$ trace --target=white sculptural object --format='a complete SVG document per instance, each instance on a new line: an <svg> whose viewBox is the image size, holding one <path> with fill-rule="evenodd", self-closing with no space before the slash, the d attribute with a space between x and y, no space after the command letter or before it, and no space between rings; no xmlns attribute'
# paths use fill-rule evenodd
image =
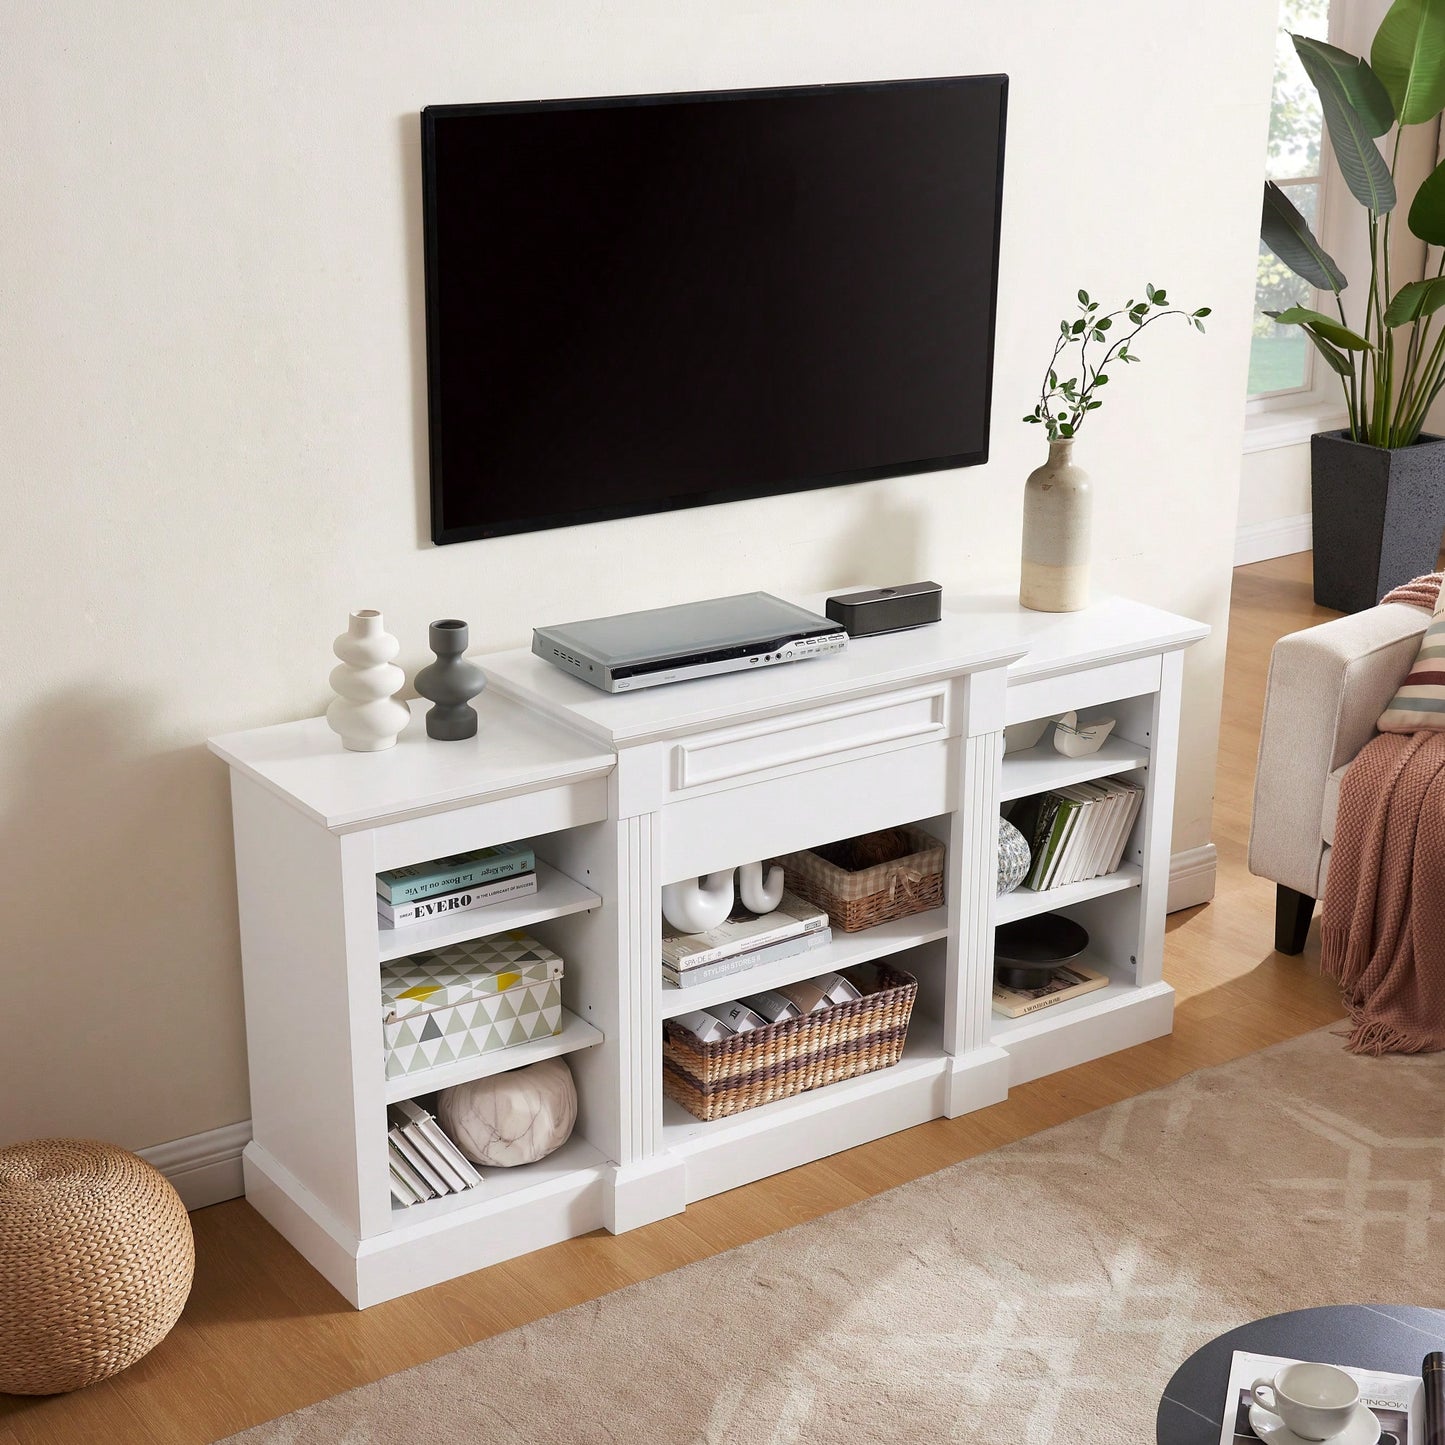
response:
<svg viewBox="0 0 1445 1445"><path fill-rule="evenodd" d="M577 1112L576 1086L565 1059L557 1057L449 1088L438 1093L436 1111L438 1123L468 1159L480 1166L497 1168L524 1165L545 1157L565 1143L574 1128Z"/></svg>
<svg viewBox="0 0 1445 1445"><path fill-rule="evenodd" d="M690 934L704 932L722 923L731 913L736 898L740 896L744 907L756 914L766 914L777 908L784 892L785 875L781 866L773 865L764 881L761 862L749 862L735 870L729 869L663 886L662 909L665 920L678 932ZM738 874L736 894L734 887L734 872Z"/></svg>
<svg viewBox="0 0 1445 1445"><path fill-rule="evenodd" d="M784 892L784 870L775 864L768 872L766 884L763 879L761 861L742 864L738 871L738 892L744 907L756 914L765 914L777 908Z"/></svg>
<svg viewBox="0 0 1445 1445"><path fill-rule="evenodd" d="M734 904L733 868L707 874L701 880L693 878L664 886L662 890L662 909L665 920L680 933L700 933L717 926L728 917Z"/></svg>
<svg viewBox="0 0 1445 1445"><path fill-rule="evenodd" d="M1115 718L1102 718L1082 726L1078 725L1076 712L1070 711L1058 718L1053 737L1053 746L1059 754L1072 758L1087 756L1098 751L1115 727Z"/></svg>
<svg viewBox="0 0 1445 1445"><path fill-rule="evenodd" d="M410 710L393 696L405 684L405 672L391 661L399 652L399 641L384 630L381 612L371 608L351 612L348 629L334 640L333 651L342 662L330 673L329 682L337 696L326 710L327 725L341 737L345 749L355 751L378 751L392 747L410 720Z"/></svg>

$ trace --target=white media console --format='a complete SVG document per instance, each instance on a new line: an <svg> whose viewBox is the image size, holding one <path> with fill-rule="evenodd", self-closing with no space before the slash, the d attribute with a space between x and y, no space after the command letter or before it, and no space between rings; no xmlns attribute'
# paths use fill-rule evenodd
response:
<svg viewBox="0 0 1445 1445"><path fill-rule="evenodd" d="M478 736L461 743L428 740L415 702L412 724L388 753L346 753L320 718L216 738L210 746L231 768L254 1138L244 1155L247 1199L351 1302L360 1308L600 1227L618 1233L683 1210L690 1202L940 1116L952 1117L1003 1099L1011 1086L1169 1032L1174 998L1162 965L1183 650L1208 634L1203 624L1120 599L1062 616L1029 612L1005 599L963 599L931 627L858 641L834 658L629 694L603 695L522 650L479 658L488 676ZM680 993L660 980L660 890L668 882L901 823L917 823L947 843L945 906L859 933L837 933L828 947ZM894 1067L713 1122L699 1122L662 1096L662 1020L746 993L886 955L921 981L903 1059ZM378 973L381 960L523 926L565 957L564 1028L556 1037L390 1081L385 1078ZM568 1054L581 1101L577 1130L559 1152L527 1167L488 1170L480 1188L407 1208L393 1208L388 1187L386 1104L556 1054ZM1146 800L1118 872L1054 890L994 896L999 804L1056 785L1119 773L1145 783ZM376 871L517 838L530 841L540 862L536 895L390 933L376 926ZM990 1009L994 925L1049 909L1077 918L1092 936L1087 961L1110 975L1108 987L1017 1020ZM1068 760L1048 745L1004 757L1004 725L1070 711L1119 720L1100 753Z"/></svg>

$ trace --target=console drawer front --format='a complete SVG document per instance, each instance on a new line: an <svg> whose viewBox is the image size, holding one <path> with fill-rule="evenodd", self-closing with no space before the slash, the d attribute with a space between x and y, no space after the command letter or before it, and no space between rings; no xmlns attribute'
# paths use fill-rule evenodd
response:
<svg viewBox="0 0 1445 1445"><path fill-rule="evenodd" d="M1162 674L1160 655L1155 655L1087 669L1055 677L1009 684L1006 696L1006 721L1011 724L1059 714L1158 691Z"/></svg>
<svg viewBox="0 0 1445 1445"><path fill-rule="evenodd" d="M950 731L949 690L945 683L866 698L691 737L671 745L667 784L670 800L703 792L740 786L786 772L829 766L861 757L946 738Z"/></svg>
<svg viewBox="0 0 1445 1445"><path fill-rule="evenodd" d="M848 762L795 772L721 792L704 793L668 804L661 833L661 877L665 883L883 828L951 812L958 793L959 739L942 739Z"/></svg>

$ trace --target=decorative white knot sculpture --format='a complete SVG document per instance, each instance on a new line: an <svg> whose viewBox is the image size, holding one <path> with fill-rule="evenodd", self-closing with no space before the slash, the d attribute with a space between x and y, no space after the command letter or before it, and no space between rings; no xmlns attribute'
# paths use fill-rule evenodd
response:
<svg viewBox="0 0 1445 1445"><path fill-rule="evenodd" d="M392 747L410 720L410 710L393 696L406 683L403 670L391 662L401 647L397 639L384 630L382 614L371 608L351 612L348 630L335 638L332 649L341 662L328 677L332 688L338 695L325 712L328 726L341 737L345 749L355 751L378 751Z"/></svg>
<svg viewBox="0 0 1445 1445"><path fill-rule="evenodd" d="M738 888L744 906L753 913L764 914L778 908L784 889L784 870L773 865L764 882L761 862L750 862L736 870L728 869L667 885L662 889L662 911L667 922L680 933L690 934L704 932L719 925L730 915L735 901L734 872L739 873Z"/></svg>

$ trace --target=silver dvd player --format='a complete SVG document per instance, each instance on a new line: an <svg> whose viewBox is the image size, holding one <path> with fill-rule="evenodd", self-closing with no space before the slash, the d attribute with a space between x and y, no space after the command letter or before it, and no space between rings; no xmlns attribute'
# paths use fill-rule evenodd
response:
<svg viewBox="0 0 1445 1445"><path fill-rule="evenodd" d="M605 691L622 692L726 673L748 670L842 652L848 645L843 625L764 592L751 593L534 629L532 651L543 659Z"/></svg>

